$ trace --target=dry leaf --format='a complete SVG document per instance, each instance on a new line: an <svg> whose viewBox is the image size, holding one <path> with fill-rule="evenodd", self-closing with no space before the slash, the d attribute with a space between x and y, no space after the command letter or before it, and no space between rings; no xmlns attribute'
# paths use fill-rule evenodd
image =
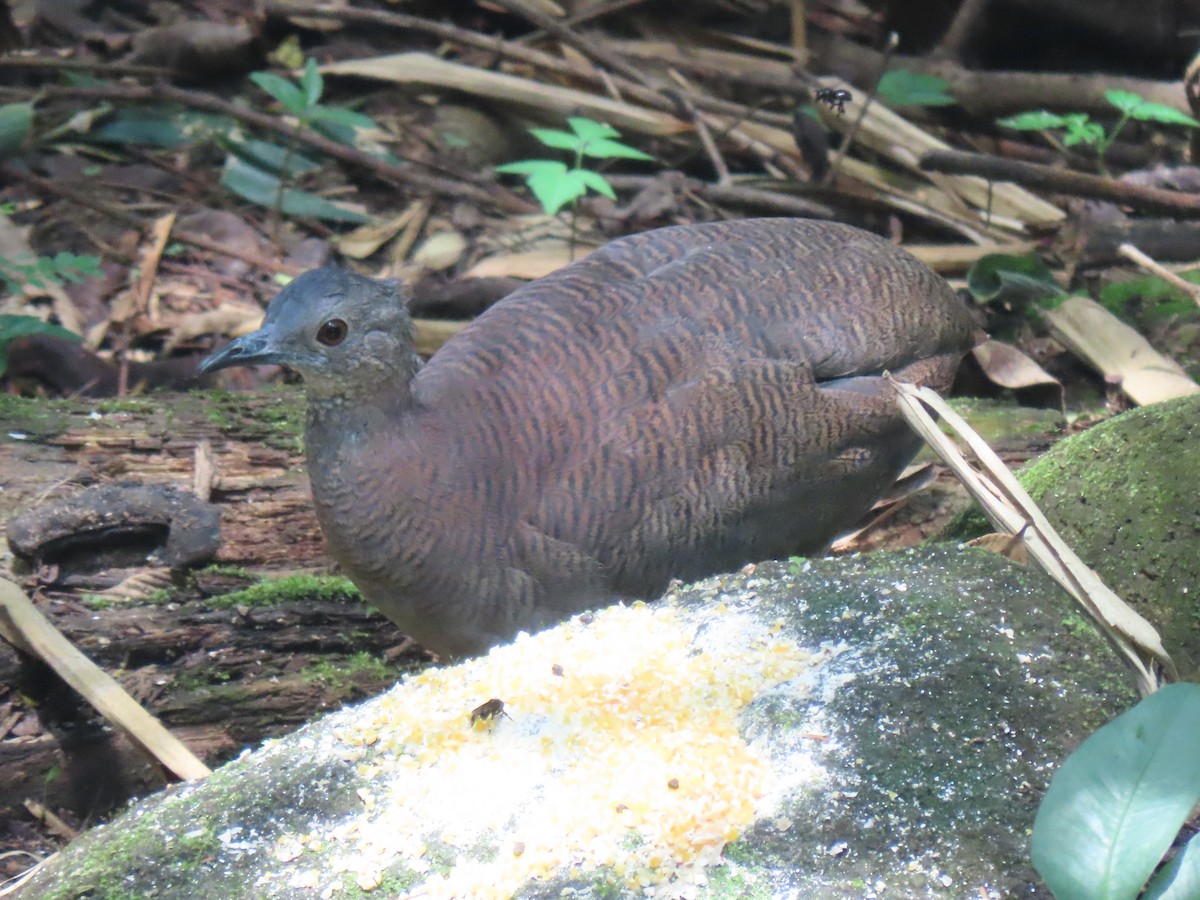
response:
<svg viewBox="0 0 1200 900"><path fill-rule="evenodd" d="M409 261L411 265L417 266L428 271L443 271L456 265L466 252L467 246L466 238L456 230L445 230L432 235L424 240L413 252Z"/></svg>
<svg viewBox="0 0 1200 900"><path fill-rule="evenodd" d="M1059 407L1064 404L1064 391L1061 382L1048 373L1030 357L1016 347L994 340L987 340L972 349L973 356L988 379L998 386L1014 390L1036 387L1051 387L1055 389Z"/></svg>
<svg viewBox="0 0 1200 900"><path fill-rule="evenodd" d="M420 201L414 201L399 214L385 221L365 224L346 234L337 241L338 249L343 255L360 260L370 257L384 244L405 228L417 213Z"/></svg>
<svg viewBox="0 0 1200 900"><path fill-rule="evenodd" d="M482 259L463 274L461 278L513 277L533 280L542 277L588 255L590 248L576 246L573 251L568 245L555 245L521 252L501 253Z"/></svg>
<svg viewBox="0 0 1200 900"><path fill-rule="evenodd" d="M979 548L1001 555L1019 565L1027 567L1029 556L1028 549L1022 538L1018 535L993 532L967 542L968 546Z"/></svg>
<svg viewBox="0 0 1200 900"><path fill-rule="evenodd" d="M581 115L605 122L623 131L663 136L689 131L691 126L672 115L577 90L443 60L429 54L413 52L333 63L319 68L324 75L350 75L405 84L421 84L444 90L454 90L554 113L560 116Z"/></svg>
<svg viewBox="0 0 1200 900"><path fill-rule="evenodd" d="M1144 405L1200 392L1200 388L1178 364L1158 353L1142 335L1093 300L1085 297L1070 297L1058 306L1042 312L1051 334L1068 349L1090 364L1108 379L1119 382L1124 393L1137 404Z"/></svg>

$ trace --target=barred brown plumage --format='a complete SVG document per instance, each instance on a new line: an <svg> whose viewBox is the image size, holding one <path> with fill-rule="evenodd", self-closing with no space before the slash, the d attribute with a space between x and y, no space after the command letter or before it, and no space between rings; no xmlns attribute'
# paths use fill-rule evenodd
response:
<svg viewBox="0 0 1200 900"><path fill-rule="evenodd" d="M573 265L514 291L448 342L423 368L412 346L412 322L395 285L329 267L299 277L273 300L261 328L208 357L203 370L267 362L289 365L302 373L308 394L307 455L316 508L331 553L371 602L429 648L450 657L478 653L522 630L535 630L615 599L656 597L673 577L692 579L761 559L820 549L865 512L914 454L920 443L900 418L882 372L945 390L971 341L970 315L942 279L910 255L879 237L845 225L808 220L762 219L665 228L616 240Z"/></svg>

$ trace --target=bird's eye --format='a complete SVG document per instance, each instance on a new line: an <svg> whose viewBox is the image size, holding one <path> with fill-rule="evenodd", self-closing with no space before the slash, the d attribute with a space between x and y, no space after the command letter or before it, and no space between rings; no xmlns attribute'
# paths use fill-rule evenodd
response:
<svg viewBox="0 0 1200 900"><path fill-rule="evenodd" d="M348 327L344 320L333 318L322 323L317 332L317 340L322 344L328 346L336 346L344 340L348 331Z"/></svg>

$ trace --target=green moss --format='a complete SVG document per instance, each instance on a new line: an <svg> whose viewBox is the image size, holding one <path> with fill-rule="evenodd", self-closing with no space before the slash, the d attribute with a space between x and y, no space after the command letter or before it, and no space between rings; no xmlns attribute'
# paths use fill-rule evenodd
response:
<svg viewBox="0 0 1200 900"><path fill-rule="evenodd" d="M1020 438L1025 442L1031 437L1043 436L1048 440L1057 440L1063 433L1063 415L1058 409L1044 409L1021 406L1010 400L994 400L978 398L956 398L948 402L951 408L961 416L991 444L1002 443L1005 439Z"/></svg>
<svg viewBox="0 0 1200 900"><path fill-rule="evenodd" d="M1072 612L1063 617L1063 626L1069 631L1077 637L1089 637L1097 635L1099 632L1094 622L1084 616L1082 613Z"/></svg>
<svg viewBox="0 0 1200 900"><path fill-rule="evenodd" d="M295 575L269 581L264 581L244 589L210 598L207 602L212 608L223 609L242 607L265 607L291 601L337 601L361 599L361 595L353 584L345 577L317 575Z"/></svg>
<svg viewBox="0 0 1200 900"><path fill-rule="evenodd" d="M88 608L92 610L99 611L107 609L113 605L113 599L102 595L90 593L86 593L81 596L80 601Z"/></svg>
<svg viewBox="0 0 1200 900"><path fill-rule="evenodd" d="M224 432L234 433L244 440L262 443L279 450L291 453L302 452L305 415L305 401L303 392L293 387L282 386L253 394L231 394L221 391L213 391L208 394L205 415L206 419Z"/></svg>
<svg viewBox="0 0 1200 900"><path fill-rule="evenodd" d="M427 841L425 858L429 861L432 871L447 877L454 869L459 861L459 852L453 845L434 839Z"/></svg>
<svg viewBox="0 0 1200 900"><path fill-rule="evenodd" d="M212 563L197 570L197 574L235 578L239 578L251 580L256 576L244 567Z"/></svg>
<svg viewBox="0 0 1200 900"><path fill-rule="evenodd" d="M1129 411L1064 441L1020 473L1020 481L1065 540L1123 598L1156 626L1185 679L1200 677L1200 630L1196 626L1196 593L1200 579L1200 562L1194 549L1200 545L1200 510L1194 487L1200 480L1200 455L1194 451L1200 432L1200 395Z"/></svg>
<svg viewBox="0 0 1200 900"><path fill-rule="evenodd" d="M395 865L389 868L378 885L365 892L358 884L356 876L348 874L343 877L340 893L335 896L352 900L377 900L398 897L408 893L419 884L422 876L403 865Z"/></svg>
<svg viewBox="0 0 1200 900"><path fill-rule="evenodd" d="M229 682L232 676L227 671L202 667L187 667L173 674L172 687L181 692L189 692Z"/></svg>
<svg viewBox="0 0 1200 900"><path fill-rule="evenodd" d="M755 877L754 873L739 865L726 865L710 868L707 873L708 881L705 896L718 900L769 900L773 895L771 883L768 879Z"/></svg>
<svg viewBox="0 0 1200 900"><path fill-rule="evenodd" d="M123 413L142 415L152 415L165 409L169 414L169 408L165 408L161 400L147 397L127 397L96 400L95 405L95 411L105 415Z"/></svg>
<svg viewBox="0 0 1200 900"><path fill-rule="evenodd" d="M141 861L159 852L165 836L151 826L142 825L113 831L105 842L105 853L89 856L76 876L75 889L53 889L42 896L42 900L72 900L79 896L91 896L108 900L122 900L150 896L139 885L138 875ZM174 869L184 878L191 871L198 877L207 864L219 857L224 848L212 827L200 826L171 836ZM225 895L232 899L241 895L237 892L231 891Z"/></svg>
<svg viewBox="0 0 1200 900"><path fill-rule="evenodd" d="M24 398L0 392L0 440L12 441L43 440L59 435L70 427L72 414L77 414L78 402L39 398Z"/></svg>
<svg viewBox="0 0 1200 900"><path fill-rule="evenodd" d="M630 852L636 851L645 844L645 839L642 833L636 828L630 828L622 838L620 844L621 849Z"/></svg>
<svg viewBox="0 0 1200 900"><path fill-rule="evenodd" d="M302 673L305 679L321 683L336 689L348 687L361 680L368 680L374 682L387 681L396 677L397 671L383 660L367 652L359 652L343 658L336 662L326 659L321 659L305 667Z"/></svg>

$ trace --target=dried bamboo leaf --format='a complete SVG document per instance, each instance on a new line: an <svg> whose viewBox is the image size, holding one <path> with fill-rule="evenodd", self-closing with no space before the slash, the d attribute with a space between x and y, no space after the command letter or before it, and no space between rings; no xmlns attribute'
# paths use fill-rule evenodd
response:
<svg viewBox="0 0 1200 900"><path fill-rule="evenodd" d="M1144 405L1198 392L1200 388L1178 364L1158 353L1146 339L1099 304L1087 297L1070 297L1054 309L1044 310L1042 314L1053 337L1108 378L1119 382L1123 391L1136 403Z"/></svg>
<svg viewBox="0 0 1200 900"><path fill-rule="evenodd" d="M570 88L551 85L509 74L482 69L441 59L426 53L413 52L327 64L319 69L325 75L351 75L404 84L413 84L453 90L554 113L561 116L580 115L603 121L623 131L658 136L664 136L690 131L691 126L672 115Z"/></svg>
<svg viewBox="0 0 1200 900"><path fill-rule="evenodd" d="M1156 690L1162 677L1173 681L1178 675L1155 627L1122 601L1065 543L997 455L933 390L895 382L899 404L906 419L964 484L996 527L1006 533L1021 536L1036 562L1075 599L1088 615L1097 623L1134 670L1139 690L1145 695ZM940 429L927 409L939 416L971 450L980 468L973 466L959 450L955 442Z"/></svg>

